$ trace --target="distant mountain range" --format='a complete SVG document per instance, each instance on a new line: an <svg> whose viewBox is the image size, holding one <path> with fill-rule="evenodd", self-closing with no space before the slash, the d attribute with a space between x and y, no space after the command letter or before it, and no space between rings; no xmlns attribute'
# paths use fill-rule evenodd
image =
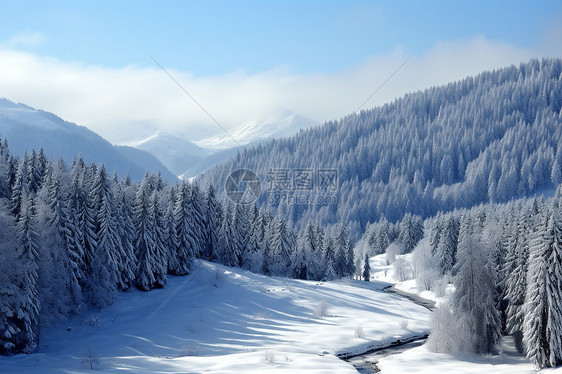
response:
<svg viewBox="0 0 562 374"><path fill-rule="evenodd" d="M114 146L100 136L85 127L65 121L54 114L33 108L23 104L17 104L9 100L0 98L0 137L7 140L12 154L20 156L34 149L42 148L49 158L55 158L62 157L69 165L77 155L81 155L86 162L104 163L108 171L115 172L122 177L128 173L134 180L141 180L146 171L155 172L161 171L163 177L170 182L178 181L176 175L167 169L164 165L148 152L130 147Z"/></svg>
<svg viewBox="0 0 562 374"><path fill-rule="evenodd" d="M12 154L20 156L34 149L43 148L47 156L51 158L61 157L69 164L79 154L88 162L104 163L107 169L122 176L128 173L135 180L141 180L146 171L155 172L160 171L166 180L173 183L180 177L184 179L192 178L218 164L226 161L243 147L254 145L264 140L294 135L300 130L319 125L316 122L285 109L277 109L262 119L249 122L230 131L230 136L226 134L193 142L161 131L157 131L143 140L113 145L97 134L85 127L64 120L54 114L5 99L0 98L0 138L7 139ZM141 128L148 131L148 125Z"/></svg>
<svg viewBox="0 0 562 374"><path fill-rule="evenodd" d="M250 146L265 140L270 139L290 136L299 132L297 131L319 125L318 123L288 110L279 108L269 114L264 119L251 121L222 135L208 138L194 142L163 132L157 132L145 139L134 142L125 142L121 144L149 152L170 170L183 179L188 179L196 176L200 173L222 162L226 161L244 146Z"/></svg>

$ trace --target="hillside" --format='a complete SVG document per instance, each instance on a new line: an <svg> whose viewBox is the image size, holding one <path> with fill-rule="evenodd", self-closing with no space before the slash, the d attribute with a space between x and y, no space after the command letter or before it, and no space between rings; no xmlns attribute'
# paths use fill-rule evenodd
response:
<svg viewBox="0 0 562 374"><path fill-rule="evenodd" d="M5 99L0 99L0 137L8 141L11 153L20 157L34 149L38 150L42 147L48 158L55 159L61 156L69 165L77 155L81 155L87 163L94 161L98 163L104 163L110 173L116 172L121 176L128 174L135 180L141 180L146 171L156 172L161 171L164 178L173 183L177 178L163 165L147 153L139 150L133 155L126 150L116 148L103 138L87 128L65 121L54 114L32 108L23 104L17 104Z"/></svg>
<svg viewBox="0 0 562 374"><path fill-rule="evenodd" d="M423 334L428 331L430 312L421 306L381 291L386 283L351 281L324 282L302 281L258 275L242 270L199 261L196 270L187 277L170 277L165 288L147 293L135 290L120 294L115 304L102 310L94 309L53 327L44 330L37 353L0 358L2 372L51 373L66 371L89 370L91 366L106 373L129 371L140 373L204 372L229 373L297 372L302 373L355 373L354 367L334 356L341 353L366 351L370 345L385 344L397 339ZM358 326L362 328L362 336L355 332ZM407 328L401 326L400 321L408 321Z"/></svg>
<svg viewBox="0 0 562 374"><path fill-rule="evenodd" d="M367 224L384 216L391 221L399 220L406 212L428 217L438 212L490 202L504 202L516 197L529 196L547 189L551 190L562 181L562 61L558 59L543 59L484 73L460 81L410 94L389 104L348 116L302 132L290 138L274 140L247 149L238 156L204 174L200 179L221 186L231 170L246 168L255 170L264 185L257 204L286 214L295 222L311 219L332 223L341 218L350 222L355 234L363 231ZM337 204L303 203L289 205L273 198L267 189L270 170L291 170L296 168L329 169L336 170L338 179ZM290 186L284 192L291 196L295 193ZM314 188L310 194L315 195L319 191ZM289 172L288 181L293 181Z"/></svg>

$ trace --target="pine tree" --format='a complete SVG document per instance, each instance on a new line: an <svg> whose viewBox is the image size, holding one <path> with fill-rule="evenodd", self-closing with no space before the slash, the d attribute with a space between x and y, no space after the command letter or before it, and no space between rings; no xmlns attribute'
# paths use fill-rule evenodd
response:
<svg viewBox="0 0 562 374"><path fill-rule="evenodd" d="M21 352L24 347L19 341L20 327L22 323L19 319L24 315L18 316L18 312L17 308L21 302L22 291L20 288L20 282L28 264L21 261L22 251L17 239L18 233L16 229L16 223L8 208L4 204L0 199L0 257L3 261L0 261L0 354L11 354Z"/></svg>
<svg viewBox="0 0 562 374"><path fill-rule="evenodd" d="M96 172L89 195L89 211L92 216L91 227L88 231L89 243L89 269L86 289L89 302L97 306L106 306L111 304L116 296L115 292L120 281L118 267L118 255L121 243L116 220L117 213L114 201L111 182L103 164L98 168L92 168L92 172Z"/></svg>
<svg viewBox="0 0 562 374"><path fill-rule="evenodd" d="M191 266L191 262L195 254L196 246L196 240L194 232L194 216L191 198L191 188L189 184L183 181L178 188L178 193L174 215L174 219L176 224L177 242L176 248L170 250L170 257L168 269L171 274L176 275L184 275L188 273Z"/></svg>
<svg viewBox="0 0 562 374"><path fill-rule="evenodd" d="M157 251L155 241L155 224L154 208L151 203L151 198L152 192L149 185L149 179L146 175L136 193L133 210L133 221L135 228L135 235L134 242L135 253L138 263L135 278L135 286L141 290L146 291L150 290L159 286L155 275L156 257Z"/></svg>
<svg viewBox="0 0 562 374"><path fill-rule="evenodd" d="M19 242L17 260L22 268L17 281L18 294L14 304L13 314L11 318L17 329L16 335L12 336L15 351L30 353L34 351L38 345L39 333L39 320L40 304L37 286L38 272L37 260L38 254L38 234L37 230L35 196L31 194L24 193L22 199L21 210L17 223L17 227Z"/></svg>
<svg viewBox="0 0 562 374"><path fill-rule="evenodd" d="M49 164L46 168L46 177L38 196L38 217L40 242L39 259L39 290L42 309L41 318L43 323L48 324L64 318L70 314L79 312L83 305L83 292L79 282L81 277L80 260L75 255L66 239L66 229L69 224L66 207L68 196L69 181L67 177L66 167L63 160L59 159L53 166Z"/></svg>
<svg viewBox="0 0 562 374"><path fill-rule="evenodd" d="M366 253L365 257L362 275L363 276L363 280L368 282L369 280L370 282L370 269L369 258L367 254Z"/></svg>
<svg viewBox="0 0 562 374"><path fill-rule="evenodd" d="M166 274L168 266L169 252L166 245L167 241L166 232L166 222L163 210L163 205L159 196L159 191L155 190L152 194L151 199L151 205L152 209L151 213L153 217L152 220L154 223L154 265L152 269L155 281L155 287L159 288L164 286L167 283Z"/></svg>
<svg viewBox="0 0 562 374"><path fill-rule="evenodd" d="M270 237L271 257L271 263L268 265L270 270L273 275L286 276L290 274L291 260L291 254L292 250L291 245L291 230L287 222L283 216L277 216L270 227L271 229Z"/></svg>
<svg viewBox="0 0 562 374"><path fill-rule="evenodd" d="M123 187L116 188L115 195L116 195L117 213L116 222L121 245L118 249L118 288L122 290L128 289L134 284L137 261L133 244L135 233L135 228L133 222L133 203L129 198L127 193Z"/></svg>
<svg viewBox="0 0 562 374"><path fill-rule="evenodd" d="M215 260L218 256L219 244L219 230L221 226L221 219L222 209L220 204L215 195L214 189L212 185L209 185L205 198L206 212L206 217L205 226L207 242L201 258L211 261Z"/></svg>
<svg viewBox="0 0 562 374"><path fill-rule="evenodd" d="M478 353L490 352L501 337L501 321L497 304L498 296L495 281L495 269L479 238L474 234L467 234L460 237L457 255L458 259L454 270L455 274L454 278L455 292L453 296L453 311L463 331L467 334L467 340L470 344L469 349ZM467 219L467 223L472 222Z"/></svg>
<svg viewBox="0 0 562 374"><path fill-rule="evenodd" d="M323 275L323 279L328 280L332 280L336 279L338 275L336 271L336 255L334 243L331 235L327 234L326 233L323 245L324 247L324 261L326 265L325 271Z"/></svg>
<svg viewBox="0 0 562 374"><path fill-rule="evenodd" d="M523 338L528 357L540 368L549 366L554 367L562 363L562 290L561 286L562 272L562 229L557 211L545 217L531 241L526 298L523 308L524 312L523 328L524 328Z"/></svg>
<svg viewBox="0 0 562 374"><path fill-rule="evenodd" d="M202 253L208 242L206 223L206 217L207 213L204 198L197 183L191 185L190 194L190 201L193 225L192 231L194 244L193 251L194 256L200 258L202 257Z"/></svg>
<svg viewBox="0 0 562 374"><path fill-rule="evenodd" d="M514 337L515 344L518 351L523 352L524 348L522 342L523 323L524 315L523 306L525 299L525 294L527 287L527 273L529 253L528 238L526 228L529 223L526 213L526 209L523 209L518 219L510 240L507 247L507 256L505 264L506 268L505 273L508 276L504 279L505 291L504 299L508 302L506 313L506 331Z"/></svg>

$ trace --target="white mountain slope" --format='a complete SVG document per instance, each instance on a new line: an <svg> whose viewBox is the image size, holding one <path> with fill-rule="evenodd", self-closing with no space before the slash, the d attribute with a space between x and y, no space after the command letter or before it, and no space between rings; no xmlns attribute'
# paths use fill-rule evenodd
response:
<svg viewBox="0 0 562 374"><path fill-rule="evenodd" d="M160 170L164 178L171 182L176 181L175 175L148 153L137 150L133 156L127 149L118 149L100 136L87 128L65 121L53 114L21 104L17 104L5 99L0 99L0 138L8 140L9 147L12 154L20 156L34 149L38 150L42 147L46 155L52 159L62 157L69 165L77 155L81 155L87 163L94 161L98 163L104 163L109 173L117 172L119 176L124 177L127 173L135 180L141 180L146 171L156 172Z"/></svg>
<svg viewBox="0 0 562 374"><path fill-rule="evenodd" d="M318 125L315 121L302 116L283 108L278 108L264 118L260 120L251 121L246 124L229 131L230 136L226 134L200 140L194 142L199 146L212 149L222 149L233 148L242 145L246 145L254 142L272 138L284 137L296 134L299 130Z"/></svg>
<svg viewBox="0 0 562 374"><path fill-rule="evenodd" d="M429 327L430 311L406 299L380 291L388 283L353 281L319 282L270 277L198 260L194 271L186 277L168 277L168 284L162 289L145 292L134 290L122 293L113 306L79 315L59 325L43 329L37 353L0 358L0 373L64 373L90 372L91 368L106 373L217 373L228 374L251 373L350 373L356 373L355 368L335 355L364 352L374 347L388 344L397 340L427 334Z"/></svg>
<svg viewBox="0 0 562 374"><path fill-rule="evenodd" d="M150 153L154 156L171 171L176 175L181 175L189 169L193 167L203 159L213 153L212 151L201 147L185 139L160 131L142 141L123 143L123 145L127 145Z"/></svg>

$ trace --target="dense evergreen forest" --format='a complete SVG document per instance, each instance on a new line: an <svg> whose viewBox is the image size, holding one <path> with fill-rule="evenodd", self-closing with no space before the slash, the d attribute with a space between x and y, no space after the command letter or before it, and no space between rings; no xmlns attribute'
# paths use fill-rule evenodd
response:
<svg viewBox="0 0 562 374"><path fill-rule="evenodd" d="M558 59L543 59L488 72L443 86L407 95L389 104L345 117L305 131L286 139L273 140L240 152L236 157L206 173L202 178L221 186L230 171L240 168L254 169L265 185L270 169L323 168L338 170L337 204L287 204L269 197L267 191L259 195L258 206L285 214L300 227L311 219L330 224L339 221L349 222L352 234L361 234L368 224L384 217L394 223L407 212L426 218L443 211L468 207L487 202L505 202L513 198L530 196L543 189L552 189L562 182L562 61Z"/></svg>
<svg viewBox="0 0 562 374"><path fill-rule="evenodd" d="M468 210L462 209L432 217L425 221L425 235L413 248L411 266L397 260L393 264L397 274L405 279L413 276L421 290L432 290L439 294L451 282L456 288L447 305L442 305L435 311L433 329L428 342L429 348L436 352L456 353L461 352L483 353L494 352L502 335L513 335L518 351L525 353L539 368L562 365L562 184L551 199L546 200L542 197L516 200L508 203L482 205ZM356 247L356 257L362 257L385 253L394 262L394 255L408 253L406 246L393 246L388 236L389 222L384 219L369 225Z"/></svg>

